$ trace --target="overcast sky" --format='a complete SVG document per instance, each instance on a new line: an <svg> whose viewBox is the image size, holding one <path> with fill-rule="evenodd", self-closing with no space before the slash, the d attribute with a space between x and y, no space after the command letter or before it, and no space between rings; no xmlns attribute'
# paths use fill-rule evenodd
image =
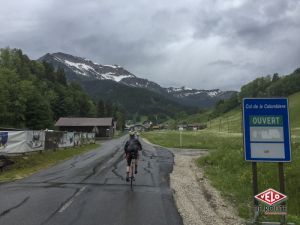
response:
<svg viewBox="0 0 300 225"><path fill-rule="evenodd" d="M91 59L95 62L103 64L119 64L136 75L159 83L164 86L184 86L200 89L206 89L219 88L223 90L233 89L238 90L241 86L257 77L277 72L281 74L289 74L300 66L300 0L161 0L21 0L0 0L0 47L20 48L33 59L38 58L46 53L63 52Z"/></svg>

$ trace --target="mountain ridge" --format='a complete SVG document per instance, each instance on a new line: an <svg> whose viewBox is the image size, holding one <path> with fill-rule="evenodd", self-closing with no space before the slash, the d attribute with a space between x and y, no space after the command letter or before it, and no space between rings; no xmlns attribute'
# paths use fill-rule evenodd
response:
<svg viewBox="0 0 300 225"><path fill-rule="evenodd" d="M38 59L38 61L45 61L52 64L55 68L62 67L64 70L69 81L78 81L82 82L94 80L110 80L131 87L143 88L160 94L169 99L177 102L183 105L204 108L208 108L213 106L220 100L229 98L235 91L222 91L218 89L206 90L201 90L182 87L181 88L171 87L165 88L154 82L144 78L140 78L122 67L118 65L102 65L94 62L88 59L60 52L52 53L53 54L48 53Z"/></svg>

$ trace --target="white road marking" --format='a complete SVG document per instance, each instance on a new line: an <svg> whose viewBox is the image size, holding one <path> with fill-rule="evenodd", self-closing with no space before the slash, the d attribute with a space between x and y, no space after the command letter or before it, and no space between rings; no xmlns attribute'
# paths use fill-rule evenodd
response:
<svg viewBox="0 0 300 225"><path fill-rule="evenodd" d="M64 204L58 212L61 213L65 211L70 205L71 207L71 205L77 196L78 197L86 188L86 186L85 186L81 188L69 201Z"/></svg>

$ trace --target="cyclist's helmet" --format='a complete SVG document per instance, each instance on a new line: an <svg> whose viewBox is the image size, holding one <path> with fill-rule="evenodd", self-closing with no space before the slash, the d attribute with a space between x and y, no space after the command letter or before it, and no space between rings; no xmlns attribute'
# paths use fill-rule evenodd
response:
<svg viewBox="0 0 300 225"><path fill-rule="evenodd" d="M134 132L129 131L131 132L129 132L129 137L132 138L136 137L135 136Z"/></svg>

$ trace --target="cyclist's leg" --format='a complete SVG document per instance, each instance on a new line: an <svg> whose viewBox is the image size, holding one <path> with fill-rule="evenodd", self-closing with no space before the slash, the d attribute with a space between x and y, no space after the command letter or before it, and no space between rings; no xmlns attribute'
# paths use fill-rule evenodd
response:
<svg viewBox="0 0 300 225"><path fill-rule="evenodd" d="M126 158L127 160L126 175L126 181L129 181L129 175L131 171L129 170L131 170L130 165L131 167L132 158L130 154L128 154Z"/></svg>
<svg viewBox="0 0 300 225"><path fill-rule="evenodd" d="M136 158L135 156L132 160L132 167L131 165L132 173L131 174L133 178L133 180L135 180L134 175L132 174L134 174L136 170L135 169L136 162Z"/></svg>
<svg viewBox="0 0 300 225"><path fill-rule="evenodd" d="M138 161L139 157L139 152L137 152L135 159L135 174L137 174Z"/></svg>
<svg viewBox="0 0 300 225"><path fill-rule="evenodd" d="M126 172L129 173L131 160L130 159L129 157L131 156L126 156L127 165L126 168Z"/></svg>

